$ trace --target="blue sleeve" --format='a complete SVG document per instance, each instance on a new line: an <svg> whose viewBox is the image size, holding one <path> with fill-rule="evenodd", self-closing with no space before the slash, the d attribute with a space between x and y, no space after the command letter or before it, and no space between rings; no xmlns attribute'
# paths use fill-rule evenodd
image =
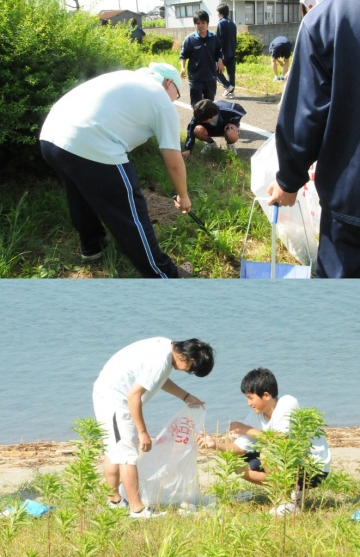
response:
<svg viewBox="0 0 360 557"><path fill-rule="evenodd" d="M197 124L197 123L194 117L192 119L188 125L187 130L187 135L185 143L185 150L190 150L191 152L193 148L195 143L194 129Z"/></svg>
<svg viewBox="0 0 360 557"><path fill-rule="evenodd" d="M183 41L179 58L182 59L188 59L190 56L190 50L189 48L191 44L190 40L187 36Z"/></svg>
<svg viewBox="0 0 360 557"><path fill-rule="evenodd" d="M292 64L282 103L276 128L276 144L279 162L279 170L277 174L277 180L281 188L287 192L297 192L308 180L308 170L312 163L318 159L319 153L327 122L331 97L331 80L332 74L329 61L324 53L319 54L314 36L310 36L304 20L303 21L298 36Z"/></svg>

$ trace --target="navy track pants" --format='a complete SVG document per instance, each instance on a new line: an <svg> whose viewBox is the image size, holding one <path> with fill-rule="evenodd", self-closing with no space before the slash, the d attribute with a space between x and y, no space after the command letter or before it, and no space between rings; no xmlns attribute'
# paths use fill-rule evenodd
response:
<svg viewBox="0 0 360 557"><path fill-rule="evenodd" d="M88 160L68 152L47 141L40 141L43 158L58 174L66 189L72 222L80 236L82 252L86 255L100 251L102 242L106 233L103 223L115 238L123 251L144 278L178 278L177 268L170 258L160 250L149 216L145 199L141 191L134 167L130 162L120 165L108 165Z"/></svg>

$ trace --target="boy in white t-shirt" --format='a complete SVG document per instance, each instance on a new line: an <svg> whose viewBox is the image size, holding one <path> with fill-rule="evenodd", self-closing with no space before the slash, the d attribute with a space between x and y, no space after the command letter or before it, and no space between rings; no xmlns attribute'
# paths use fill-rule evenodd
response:
<svg viewBox="0 0 360 557"><path fill-rule="evenodd" d="M207 376L212 370L214 363L213 350L210 345L196 339L175 342L163 337L155 337L133 343L120 350L106 363L94 385L93 396L94 409L97 421L101 423L108 436L105 441L106 448L104 460L104 470L106 482L112 488L112 495L108 503L111 508L127 506L127 502L122 500L119 493L120 476L129 501L130 513L133 518L156 516L149 508L145 508L140 499L137 468L138 449L144 452L151 451L151 439L147 430L143 414L142 407L161 389L187 403L204 404L200 399L181 388L169 379L172 368L201 377Z"/></svg>
<svg viewBox="0 0 360 557"><path fill-rule="evenodd" d="M266 483L267 473L266 469L262 466L260 453L255 451L254 446L257 437L262 431L273 430L283 433L289 432L291 412L300 408L297 399L287 394L278 399L278 386L275 376L270 370L263 368L251 370L243 379L241 385L241 391L245 394L252 409L245 419L245 423L234 421L230 422L230 433L239 435L234 442L219 442L209 435L198 435L197 439L198 445L202 448L208 448L223 451L232 451L236 454L243 455L248 465L240 469L236 472L243 474L243 478L252 483L260 485ZM311 481L310 487L315 487L325 479L330 470L330 453L328 445L324 437L313 439L313 444L311 448L311 453L319 463L319 473ZM299 480L299 490L293 494L295 504L280 505L272 511L277 514L294 511L294 506L301 498L301 481ZM247 498L245 493L243 499Z"/></svg>

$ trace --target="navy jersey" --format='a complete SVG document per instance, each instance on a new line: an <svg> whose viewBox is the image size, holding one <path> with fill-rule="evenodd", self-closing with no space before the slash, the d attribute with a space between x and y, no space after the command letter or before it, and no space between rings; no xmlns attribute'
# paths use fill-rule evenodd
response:
<svg viewBox="0 0 360 557"><path fill-rule="evenodd" d="M360 0L323 0L306 15L300 27L291 68L276 128L276 142L279 161L278 183L285 192L297 192L308 180L308 169L313 162L317 161L315 184L318 192L322 209L330 212L333 218L355 225L360 226L360 81L358 71L360 64Z"/></svg>
<svg viewBox="0 0 360 557"><path fill-rule="evenodd" d="M218 21L217 31L216 33L219 39L222 48L224 59L225 61L231 58L235 57L237 42L236 38L237 36L237 28L235 24L232 20L223 17Z"/></svg>
<svg viewBox="0 0 360 557"><path fill-rule="evenodd" d="M207 35L204 39L196 32L189 35L184 39L180 55L180 59L188 59L188 65L187 72L190 81L199 81L216 80L217 74L216 66L218 59L223 57L221 46L218 37L213 33L208 30Z"/></svg>
<svg viewBox="0 0 360 557"><path fill-rule="evenodd" d="M197 125L201 124L208 132L211 137L223 136L225 126L230 123L239 127L241 118L246 114L245 110L240 104L222 100L220 100L213 103L217 106L219 118L216 126L212 125L209 123L203 123L198 121L193 117L187 128L187 136L185 144L185 150L192 150L194 146L195 142L194 130Z"/></svg>

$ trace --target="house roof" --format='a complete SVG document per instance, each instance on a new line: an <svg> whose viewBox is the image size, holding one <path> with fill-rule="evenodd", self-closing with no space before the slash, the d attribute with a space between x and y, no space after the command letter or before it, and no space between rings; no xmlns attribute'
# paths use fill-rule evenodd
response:
<svg viewBox="0 0 360 557"><path fill-rule="evenodd" d="M125 12L137 13L130 10L113 10L111 11L104 11L100 12L99 17L101 19L109 19L118 15Z"/></svg>

